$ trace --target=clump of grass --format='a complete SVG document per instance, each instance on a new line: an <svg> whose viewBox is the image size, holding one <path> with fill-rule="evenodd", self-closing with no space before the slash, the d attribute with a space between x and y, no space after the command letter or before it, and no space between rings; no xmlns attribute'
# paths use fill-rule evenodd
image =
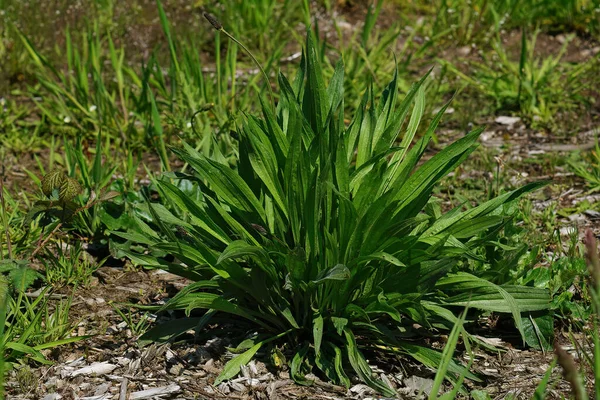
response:
<svg viewBox="0 0 600 400"><path fill-rule="evenodd" d="M10 252L7 258L0 250L0 397L3 397L4 389L3 381L6 373L17 365L30 361L45 364L51 363L41 352L42 350L81 340L86 337L76 337L70 336L73 326L68 320L68 314L73 296L68 296L65 300L53 305L55 311L51 311L50 299L51 287L42 288L37 296L27 297L27 292L35 281L43 278L40 274L29 267L29 260L18 258L19 254ZM2 219L6 218L6 209L2 207ZM7 246L10 250L12 241L9 236Z"/></svg>
<svg viewBox="0 0 600 400"><path fill-rule="evenodd" d="M183 40L174 36L161 2L157 0L158 17L168 45L167 66L155 52L137 68L125 62L132 57L125 52L125 47L116 45L110 32L103 31L97 20L79 34L67 29L65 33L65 49L57 49L66 63L67 74L61 64L52 62L46 51L38 47L15 26L11 27L30 58L37 84L28 87L28 91L37 107L41 118L36 124L39 137L59 133L73 142L75 138L94 139L86 133L102 130L105 138L109 138L115 146L125 147L128 151L153 150L159 155L164 170L170 169L166 147L181 138L196 141L205 154L218 154L227 159L233 152L233 141L228 134L238 117L237 109L252 109L254 95L263 90L257 83L261 76L253 72L238 60L238 43L229 46L221 60L222 46L219 38L225 31L218 33L214 52L219 56L215 67L201 63L197 49L203 47L195 39ZM281 49L269 53L265 65L272 65L281 55Z"/></svg>
<svg viewBox="0 0 600 400"><path fill-rule="evenodd" d="M578 154L579 157L575 156L568 159L569 164L574 173L584 180L585 184L588 188L588 193L594 193L600 191L600 146L597 138L595 146L590 152Z"/></svg>
<svg viewBox="0 0 600 400"><path fill-rule="evenodd" d="M469 303L475 308L512 314L517 328L522 331L521 313L548 308L548 291L527 287L500 286L477 276L487 261L482 248L491 244L510 215L508 204L545 183L534 183L492 199L466 211L458 207L445 215L431 198L435 185L474 150L480 129L453 143L419 167L419 162L445 110L445 106L431 120L424 137L412 143L424 115L425 96L423 87L426 77L414 85L403 100L398 100L397 74L385 89L378 104L372 90L367 90L349 127L344 123L343 66L340 61L327 88L325 84L314 38L309 32L300 71L292 84L279 74L280 98L275 114L263 101L262 118L248 116L241 130L237 170L220 161L206 157L187 144L173 150L192 168L192 173L170 175L155 181L164 205L149 202L145 220L160 229L161 237L146 230L142 236L122 235L150 247L152 254L123 250L135 263L165 269L196 281L162 307L166 309L209 310L200 323L223 321L218 314L233 314L255 334L246 336L235 351L242 353L229 362L215 384L231 378L260 350L283 345L288 353L292 378L302 384L312 384L306 374L317 371L337 384L350 385L350 373L387 396L396 392L372 374L366 354L374 352L408 355L435 369L443 358L440 353L407 340L410 324L451 328L457 320L451 310ZM445 365L447 380L478 379L453 360ZM184 320L169 324L170 337L176 336L191 326ZM178 263L163 260L165 253L178 258ZM177 178L186 189L185 193L169 177ZM479 266L466 273L470 260ZM396 145L399 130L403 133L400 145ZM150 336L160 336L161 325Z"/></svg>
<svg viewBox="0 0 600 400"><path fill-rule="evenodd" d="M521 47L518 59L512 59L499 34L492 40L493 52L482 54L483 62L469 61L469 72L462 72L454 62L440 60L449 70L471 86L469 87L495 102L490 111L514 112L523 117L533 126L550 126L558 122L554 119L559 113L572 112L587 104L582 92L586 89L582 77L589 73L596 62L592 60L573 65L562 60L574 35L569 35L555 55L544 57L535 56L534 51L539 30L530 35L525 28L521 34Z"/></svg>

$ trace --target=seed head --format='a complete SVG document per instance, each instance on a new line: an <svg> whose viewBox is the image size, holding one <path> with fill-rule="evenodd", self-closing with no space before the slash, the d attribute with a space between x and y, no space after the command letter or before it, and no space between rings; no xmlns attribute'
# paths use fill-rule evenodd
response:
<svg viewBox="0 0 600 400"><path fill-rule="evenodd" d="M205 12L203 12L203 16L209 21L216 30L220 30L223 28L222 24L218 21L216 17L209 13Z"/></svg>
<svg viewBox="0 0 600 400"><path fill-rule="evenodd" d="M587 398L582 391L583 384L573 357L556 342L554 344L554 350L559 364L563 370L563 376L570 385L573 393L576 400L580 400Z"/></svg>
<svg viewBox="0 0 600 400"><path fill-rule="evenodd" d="M260 234L264 236L265 236L268 234L267 230L263 227L257 224L251 223L252 228L254 229Z"/></svg>

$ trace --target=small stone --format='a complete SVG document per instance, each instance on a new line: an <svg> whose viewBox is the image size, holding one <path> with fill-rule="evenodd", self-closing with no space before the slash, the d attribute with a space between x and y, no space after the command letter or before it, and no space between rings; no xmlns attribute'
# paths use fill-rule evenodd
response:
<svg viewBox="0 0 600 400"><path fill-rule="evenodd" d="M411 393L424 393L428 395L431 391L433 387L433 380L424 378L414 375L404 381L406 388L410 390Z"/></svg>
<svg viewBox="0 0 600 400"><path fill-rule="evenodd" d="M480 135L480 139L484 142L490 141L495 135L495 132L493 131L485 131Z"/></svg>
<svg viewBox="0 0 600 400"><path fill-rule="evenodd" d="M272 373L267 373L263 375L262 375L257 379L262 382L268 381L272 381L274 378L274 377Z"/></svg>
<svg viewBox="0 0 600 400"><path fill-rule="evenodd" d="M58 378L55 376L52 377L51 377L44 383L44 387L45 385L48 389L48 387L52 387L56 386Z"/></svg>
<svg viewBox="0 0 600 400"><path fill-rule="evenodd" d="M472 49L470 46L464 46L457 49L458 54L459 54L464 57L470 54Z"/></svg>
<svg viewBox="0 0 600 400"><path fill-rule="evenodd" d="M290 377L289 372L287 371L279 371L278 374L279 379L289 379Z"/></svg>
<svg viewBox="0 0 600 400"><path fill-rule="evenodd" d="M585 215L583 214L572 214L568 216L568 219L573 222L576 222L585 223L586 219Z"/></svg>
<svg viewBox="0 0 600 400"><path fill-rule="evenodd" d="M248 368L249 368L252 375L254 376L258 375L258 370L256 364L254 360L253 360L248 363Z"/></svg>
<svg viewBox="0 0 600 400"><path fill-rule="evenodd" d="M349 389L351 391L349 392L355 393L361 395L365 393L367 393L372 390L369 386L362 384L358 384L353 386Z"/></svg>
<svg viewBox="0 0 600 400"><path fill-rule="evenodd" d="M510 127L521 121L522 120L518 117L500 116L495 119L495 122L499 124L508 126Z"/></svg>
<svg viewBox="0 0 600 400"><path fill-rule="evenodd" d="M80 357L74 360L66 361L66 363L65 363L67 366L74 367L82 365L84 362L84 358L82 357Z"/></svg>
<svg viewBox="0 0 600 400"><path fill-rule="evenodd" d="M174 353L171 349L167 349L165 353L165 358L167 362L176 363L176 361L175 361L178 357L176 353Z"/></svg>
<svg viewBox="0 0 600 400"><path fill-rule="evenodd" d="M113 364L106 362L97 362L90 365L77 370L70 373L70 377L75 377L79 375L104 375L109 373L113 371L117 366Z"/></svg>
<svg viewBox="0 0 600 400"><path fill-rule="evenodd" d="M251 378L251 376L249 368L245 365L241 366L241 375L245 378Z"/></svg>
<svg viewBox="0 0 600 400"><path fill-rule="evenodd" d="M116 357L117 364L121 366L126 366L130 364L131 361L132 360L126 357Z"/></svg>

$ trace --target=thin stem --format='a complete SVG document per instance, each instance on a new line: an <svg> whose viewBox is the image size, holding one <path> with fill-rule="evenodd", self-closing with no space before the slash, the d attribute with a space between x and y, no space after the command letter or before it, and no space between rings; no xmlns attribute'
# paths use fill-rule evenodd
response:
<svg viewBox="0 0 600 400"><path fill-rule="evenodd" d="M221 28L221 32L222 32L238 45L250 56L253 61L261 71L265 79L269 93L273 106L275 105L274 95L272 89L270 81L268 76L258 61L250 51L250 50L234 37L230 34L223 28Z"/></svg>
<svg viewBox="0 0 600 400"><path fill-rule="evenodd" d="M275 103L274 96L269 78L265 71L261 65L252 53L246 46L225 30L223 26L214 16L210 14L205 12L203 15L213 26L216 30L224 34L238 45L248 54L259 69L262 73L265 79L273 107L275 107Z"/></svg>

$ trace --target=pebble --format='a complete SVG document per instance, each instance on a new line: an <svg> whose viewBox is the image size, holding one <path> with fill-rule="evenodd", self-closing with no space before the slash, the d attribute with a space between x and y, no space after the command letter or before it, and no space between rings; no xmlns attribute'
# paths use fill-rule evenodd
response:
<svg viewBox="0 0 600 400"><path fill-rule="evenodd" d="M512 126L521 121L522 120L518 117L502 116L500 116L495 119L495 122L501 124L501 125Z"/></svg>

